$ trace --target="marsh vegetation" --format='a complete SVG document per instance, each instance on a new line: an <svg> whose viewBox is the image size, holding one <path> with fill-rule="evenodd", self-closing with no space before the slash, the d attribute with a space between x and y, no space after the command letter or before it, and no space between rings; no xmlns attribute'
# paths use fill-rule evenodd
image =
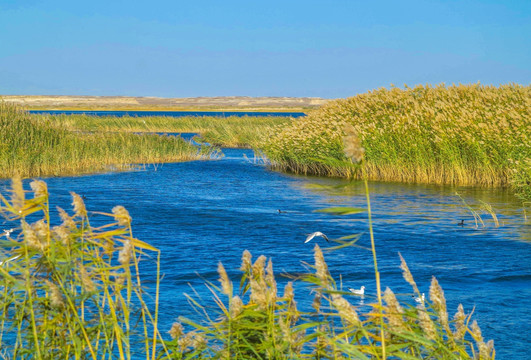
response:
<svg viewBox="0 0 531 360"><path fill-rule="evenodd" d="M48 118L29 114L16 106L0 102L0 166L2 179L17 174L23 177L52 176L107 171L113 169L127 169L136 164L171 162L209 158L213 152L207 147L200 149L177 137L160 136L153 134L136 134L124 132L98 132L76 131L55 122Z"/></svg>
<svg viewBox="0 0 531 360"><path fill-rule="evenodd" d="M531 199L531 86L507 85L498 87L475 85L441 86L421 86L403 89L397 88L375 90L346 99L331 102L286 126L280 126L272 131L271 136L263 147L274 168L297 173L332 176L362 177L359 171L340 165L345 158L343 138L348 131L357 135L365 153L367 177L374 180L443 184L491 186L511 186L522 199Z"/></svg>

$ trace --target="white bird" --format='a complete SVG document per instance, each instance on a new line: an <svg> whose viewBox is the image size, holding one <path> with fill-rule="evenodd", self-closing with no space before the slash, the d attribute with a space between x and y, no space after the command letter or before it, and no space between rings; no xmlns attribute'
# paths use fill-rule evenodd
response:
<svg viewBox="0 0 531 360"><path fill-rule="evenodd" d="M361 286L361 288L359 289L348 288L348 290L352 293L357 295L361 295L363 296L365 292L365 286Z"/></svg>
<svg viewBox="0 0 531 360"><path fill-rule="evenodd" d="M419 303L423 303L425 300L425 295L426 294L422 293L421 297L417 297L413 296L413 297L415 301L415 302Z"/></svg>
<svg viewBox="0 0 531 360"><path fill-rule="evenodd" d="M2 235L3 236L9 237L11 233L16 229L13 228L8 230L7 229L5 230L4 231Z"/></svg>
<svg viewBox="0 0 531 360"><path fill-rule="evenodd" d="M309 234L305 241L305 243L307 243L313 239L314 237L319 236L317 237L322 237L328 242L329 240L327 236L321 232L318 231L311 234Z"/></svg>

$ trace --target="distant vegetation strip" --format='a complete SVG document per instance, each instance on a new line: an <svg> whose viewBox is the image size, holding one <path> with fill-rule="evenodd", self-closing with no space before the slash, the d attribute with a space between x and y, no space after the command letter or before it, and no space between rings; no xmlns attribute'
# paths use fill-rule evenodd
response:
<svg viewBox="0 0 531 360"><path fill-rule="evenodd" d="M289 124L280 126L272 130L267 142L262 147L276 169L300 173L333 176L362 176L357 168L343 166L345 158L343 138L349 130L358 138L364 150L367 175L375 180L464 185L501 186L512 186L516 194L525 200L531 197L531 87L511 84L498 87L475 85L446 86L380 89L346 99L334 101Z"/></svg>
<svg viewBox="0 0 531 360"><path fill-rule="evenodd" d="M64 175L103 171L110 169L128 168L132 164L172 162L198 159L210 156L211 149L206 149L201 150L187 142L177 137L162 137L155 135L139 135L130 133L76 132L70 130L61 125L41 116L31 115L14 105L0 103L0 178L6 178L17 174L23 177Z"/></svg>
<svg viewBox="0 0 531 360"><path fill-rule="evenodd" d="M265 139L271 127L289 123L292 119L288 117L267 116L269 117L237 116L223 117L207 116L197 117L193 116L179 117L160 116L140 117L129 116L123 117L108 116L98 117L79 114L81 115L33 115L43 120L70 130L98 132L120 131L133 132L193 132L201 134L204 141L214 145L226 147L258 147Z"/></svg>

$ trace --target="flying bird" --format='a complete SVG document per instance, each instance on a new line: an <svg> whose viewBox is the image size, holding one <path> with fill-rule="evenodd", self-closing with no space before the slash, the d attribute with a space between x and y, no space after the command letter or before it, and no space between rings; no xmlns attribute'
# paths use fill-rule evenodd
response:
<svg viewBox="0 0 531 360"><path fill-rule="evenodd" d="M327 236L321 232L318 231L311 234L309 234L305 241L305 243L307 243L313 239L315 237L320 237L324 238L328 243L329 241L329 240Z"/></svg>
<svg viewBox="0 0 531 360"><path fill-rule="evenodd" d="M6 229L1 236L4 236L9 237L10 235L15 229L13 228L13 229L6 230L8 229Z"/></svg>
<svg viewBox="0 0 531 360"><path fill-rule="evenodd" d="M365 292L365 286L361 286L361 288L359 289L348 288L348 290L352 293L357 295L361 295L363 296Z"/></svg>
<svg viewBox="0 0 531 360"><path fill-rule="evenodd" d="M423 303L425 300L425 295L426 294L422 293L421 297L417 297L413 296L413 297L415 301L415 302L419 303Z"/></svg>

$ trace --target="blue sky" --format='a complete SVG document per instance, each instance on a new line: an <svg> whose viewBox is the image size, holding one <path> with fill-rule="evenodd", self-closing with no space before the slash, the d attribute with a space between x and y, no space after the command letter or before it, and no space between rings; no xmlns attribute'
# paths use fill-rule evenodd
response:
<svg viewBox="0 0 531 360"><path fill-rule="evenodd" d="M376 88L397 85L469 83L498 84L512 82L528 85L531 81L531 1L339 1L289 1L204 1L158 0L146 1L0 0L0 94L55 95L106 95L184 97L207 96L314 96L328 98L347 97Z"/></svg>

